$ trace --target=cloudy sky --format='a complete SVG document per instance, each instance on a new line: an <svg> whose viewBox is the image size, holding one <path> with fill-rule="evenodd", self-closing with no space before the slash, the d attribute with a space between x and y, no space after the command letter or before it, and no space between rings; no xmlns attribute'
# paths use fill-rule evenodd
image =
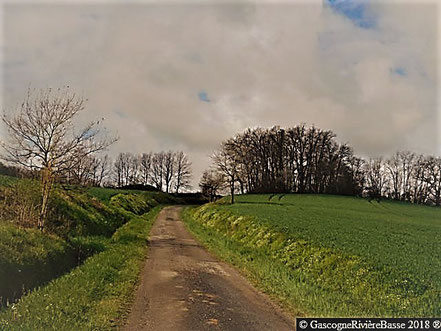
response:
<svg viewBox="0 0 441 331"><path fill-rule="evenodd" d="M440 154L438 103L438 30L439 1L399 1L337 0L230 2L214 1L143 1L119 3L115 1L2 1L0 7L1 33L1 70L2 110L9 113L22 101L28 88L68 86L88 99L83 119L104 117L108 129L120 136L120 141L109 151L113 156L120 151L140 152L160 150L179 149L188 153L193 163L196 184L202 170L209 165L209 156L222 140L248 127L278 125L288 127L304 122L335 131L340 141L350 143L358 154L364 156L388 155L399 149L408 149L420 152Z"/></svg>

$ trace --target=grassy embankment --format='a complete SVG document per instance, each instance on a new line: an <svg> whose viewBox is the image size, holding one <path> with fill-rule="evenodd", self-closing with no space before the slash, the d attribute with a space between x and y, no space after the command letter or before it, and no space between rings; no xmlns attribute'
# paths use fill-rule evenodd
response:
<svg viewBox="0 0 441 331"><path fill-rule="evenodd" d="M0 294L3 304L10 303L36 286L42 286L50 280L55 279L48 286L40 288L22 297L18 304L4 306L0 318L0 329L24 329L41 330L51 329L53 325L63 329L77 328L82 329L90 329L88 323L98 323L100 329L106 328L112 320L116 322L122 315L121 304L133 286L145 252L147 234L155 214L145 214L160 204L175 202L174 198L160 192L142 192L113 190L96 188L90 189L80 189L72 187L67 190L55 189L47 224L47 231L43 232L29 228L38 213L38 183L34 181L14 179L0 176ZM56 278L81 264L85 260L84 264L62 277ZM101 308L106 300L110 300L107 309ZM41 307L46 308L46 313L42 312Z"/></svg>
<svg viewBox="0 0 441 331"><path fill-rule="evenodd" d="M0 329L7 330L109 330L121 325L126 313L131 296L137 280L142 263L145 257L147 244L147 236L160 207L156 207L150 212L142 216L135 217L115 232L111 239L109 246L106 250L87 259L84 264L76 268L71 272L52 281L46 286L35 291L21 298L19 302L0 314Z"/></svg>
<svg viewBox="0 0 441 331"><path fill-rule="evenodd" d="M236 205L212 204L184 211L184 217L190 230L216 254L221 258L237 266L262 289L279 300L296 315L325 316L402 316L416 317L441 316L441 213L441 209L393 202L370 203L362 199L346 197L307 195L247 195L238 197Z"/></svg>

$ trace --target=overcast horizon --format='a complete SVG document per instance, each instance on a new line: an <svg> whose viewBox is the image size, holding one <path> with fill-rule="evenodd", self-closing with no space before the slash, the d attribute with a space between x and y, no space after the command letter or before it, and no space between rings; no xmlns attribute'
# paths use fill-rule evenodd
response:
<svg viewBox="0 0 441 331"><path fill-rule="evenodd" d="M105 119L105 125L121 139L109 152L113 157L119 152L138 153L163 150L183 150L193 162L193 185L197 186L201 172L210 165L209 156L223 140L249 127L294 126L303 122L336 132L338 141L349 143L358 155L370 157L390 155L399 149L440 155L438 89L438 27L439 1L421 2L338 0L274 3L264 2L222 3L218 1L202 4L188 2L161 4L143 2L124 4L104 1L91 3L78 1L74 3L50 2L3 3L1 12L3 33L1 42L2 98L3 111L10 112L22 102L29 86L36 88L69 86L88 100L82 119Z"/></svg>

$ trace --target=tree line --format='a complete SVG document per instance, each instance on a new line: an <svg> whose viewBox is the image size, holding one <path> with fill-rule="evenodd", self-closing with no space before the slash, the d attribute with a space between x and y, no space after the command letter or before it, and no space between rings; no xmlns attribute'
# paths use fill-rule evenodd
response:
<svg viewBox="0 0 441 331"><path fill-rule="evenodd" d="M139 155L135 155L130 153L120 153L117 157L114 163L114 172L113 170L114 181L118 187L137 184L148 185L152 186L167 193L179 193L181 190L190 188L191 170L191 163L185 153L181 151L162 151L155 153L150 152Z"/></svg>
<svg viewBox="0 0 441 331"><path fill-rule="evenodd" d="M379 198L384 197L390 199L420 204L428 204L437 206L441 206L441 157L430 156L418 154L407 151L401 151L396 153L390 158L384 159L380 157L368 160L364 162L364 190L367 196Z"/></svg>
<svg viewBox="0 0 441 331"><path fill-rule="evenodd" d="M162 151L137 154L126 152L122 152L118 154L114 161L107 155L101 157L93 156L86 157L81 160L65 174L62 181L83 186L99 186L114 187L141 186L154 188L169 193L178 193L190 188L190 181L192 173L191 168L191 163L186 154L182 151Z"/></svg>
<svg viewBox="0 0 441 331"><path fill-rule="evenodd" d="M203 174L200 183L201 190L210 196L214 196L218 190L227 187L234 203L235 192L248 193L316 193L367 196L372 199L386 198L417 203L441 205L441 157L426 156L404 151L398 152L388 159L380 158L366 160L355 155L352 148L347 144L338 143L335 135L332 131L302 124L291 128L286 129L276 126L268 129L262 128L248 129L224 141L212 157L212 168Z"/></svg>

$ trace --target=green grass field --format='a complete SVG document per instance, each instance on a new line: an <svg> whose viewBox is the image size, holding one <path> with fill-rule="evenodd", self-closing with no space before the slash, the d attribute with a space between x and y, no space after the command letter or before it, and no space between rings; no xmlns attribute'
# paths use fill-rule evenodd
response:
<svg viewBox="0 0 441 331"><path fill-rule="evenodd" d="M441 209L431 207L384 201L380 203L374 202L370 203L364 199L332 196L296 195L286 195L279 201L277 196L271 199L272 203L268 204L268 196L249 196L238 197L238 204L225 207L235 213L256 216L267 225L296 237L305 239L313 243L363 257L377 265L388 266L403 272L409 272L423 279L438 279L441 283ZM256 208L256 201L260 205Z"/></svg>
<svg viewBox="0 0 441 331"><path fill-rule="evenodd" d="M186 219L191 230L215 252L238 266L267 292L277 297L289 307L306 315L335 316L441 316L441 209L386 201L379 203L358 198L320 195L246 195L237 197L237 203L208 205L187 213Z"/></svg>

